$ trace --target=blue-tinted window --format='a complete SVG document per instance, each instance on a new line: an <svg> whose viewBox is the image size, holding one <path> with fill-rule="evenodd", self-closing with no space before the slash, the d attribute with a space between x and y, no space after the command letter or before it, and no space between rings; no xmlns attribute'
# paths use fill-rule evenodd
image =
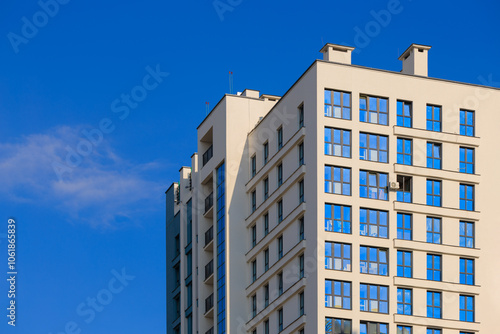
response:
<svg viewBox="0 0 500 334"><path fill-rule="evenodd" d="M427 105L426 112L426 129L430 131L435 131L439 132L442 131L441 128L441 118L442 120L441 111L441 106Z"/></svg>
<svg viewBox="0 0 500 334"><path fill-rule="evenodd" d="M340 243L336 242L330 242L326 241L325 244L325 269L337 270L344 271L351 271L351 244Z"/></svg>
<svg viewBox="0 0 500 334"><path fill-rule="evenodd" d="M432 318L436 318L441 319L442 317L442 299L441 301L442 296L440 292L427 291L427 317Z"/></svg>
<svg viewBox="0 0 500 334"><path fill-rule="evenodd" d="M408 165L412 165L412 139L397 138L397 163L400 164Z"/></svg>
<svg viewBox="0 0 500 334"><path fill-rule="evenodd" d="M442 330L440 329L434 329L428 328L426 334L442 334Z"/></svg>
<svg viewBox="0 0 500 334"><path fill-rule="evenodd" d="M360 311L382 313L388 313L389 306L388 299L388 292L389 288L387 286L366 284L360 284Z"/></svg>
<svg viewBox="0 0 500 334"><path fill-rule="evenodd" d="M427 280L440 281L442 281L442 259L441 255L427 254Z"/></svg>
<svg viewBox="0 0 500 334"><path fill-rule="evenodd" d="M428 142L427 145L427 167L430 168L437 169L441 169L442 167L442 146L441 144Z"/></svg>
<svg viewBox="0 0 500 334"><path fill-rule="evenodd" d="M465 173L474 174L475 170L474 166L475 162L474 148L460 147L460 171L461 173Z"/></svg>
<svg viewBox="0 0 500 334"><path fill-rule="evenodd" d="M388 211L360 208L360 235L367 236L383 238L388 238Z"/></svg>
<svg viewBox="0 0 500 334"><path fill-rule="evenodd" d="M342 281L332 280L325 280L325 305L326 307L346 309L351 309L351 283Z"/></svg>
<svg viewBox="0 0 500 334"><path fill-rule="evenodd" d="M400 314L408 315L412 315L412 290L410 289L398 288L397 291L397 313Z"/></svg>
<svg viewBox="0 0 500 334"><path fill-rule="evenodd" d="M374 247L360 246L360 272L363 273L375 275L388 276L388 250L386 249Z"/></svg>
<svg viewBox="0 0 500 334"><path fill-rule="evenodd" d="M397 239L410 240L412 240L412 215L410 214L397 213Z"/></svg>
<svg viewBox="0 0 500 334"><path fill-rule="evenodd" d="M352 321L348 319L331 318L327 317L325 320L325 334L340 334L338 333L347 334L352 334Z"/></svg>
<svg viewBox="0 0 500 334"><path fill-rule="evenodd" d="M342 167L334 166L325 166L325 192L329 193L345 195L351 196L351 169Z"/></svg>
<svg viewBox="0 0 500 334"><path fill-rule="evenodd" d="M325 148L324 146L325 152L323 152L327 155L339 156L349 158L351 157L351 131L342 129L332 128L325 128Z"/></svg>
<svg viewBox="0 0 500 334"><path fill-rule="evenodd" d="M397 328L397 333L395 334L412 334L412 327L410 326L406 326L398 325Z"/></svg>
<svg viewBox="0 0 500 334"><path fill-rule="evenodd" d="M407 101L397 101L397 125L399 126L412 128L412 103Z"/></svg>
<svg viewBox="0 0 500 334"><path fill-rule="evenodd" d="M397 191L397 201L402 202L411 203L412 201L412 177L410 176L401 175L397 175L397 181L399 184L399 188Z"/></svg>
<svg viewBox="0 0 500 334"><path fill-rule="evenodd" d="M460 184L460 208L461 210L474 211L474 185Z"/></svg>
<svg viewBox="0 0 500 334"><path fill-rule="evenodd" d="M325 103L324 106L324 115L327 117L340 118L350 120L351 118L351 93L325 89L324 96Z"/></svg>
<svg viewBox="0 0 500 334"><path fill-rule="evenodd" d="M442 222L440 218L431 217L427 217L426 226L426 240L428 243L432 243L441 244L442 242Z"/></svg>
<svg viewBox="0 0 500 334"><path fill-rule="evenodd" d="M412 252L406 251L402 251L398 250L397 253L397 276L400 277L404 277L411 278L412 276Z"/></svg>
<svg viewBox="0 0 500 334"><path fill-rule="evenodd" d="M364 133L360 133L360 143L359 141L360 149L360 160L367 160L371 161L387 163L388 161L388 136L379 135Z"/></svg>
<svg viewBox="0 0 500 334"><path fill-rule="evenodd" d="M335 232L342 233L351 234L351 221L352 223L351 206L347 206L325 203L325 231Z"/></svg>
<svg viewBox="0 0 500 334"><path fill-rule="evenodd" d="M474 322L475 317L474 314L474 297L472 296L460 295L460 321L470 322Z"/></svg>
<svg viewBox="0 0 500 334"><path fill-rule="evenodd" d="M360 122L376 123L374 124L388 125L388 99L386 98L377 97L362 95L359 100L360 108Z"/></svg>
<svg viewBox="0 0 500 334"><path fill-rule="evenodd" d="M460 222L459 235L459 244L461 247L474 248L475 246L475 232L474 223L472 222L467 222L462 221Z"/></svg>
<svg viewBox="0 0 500 334"><path fill-rule="evenodd" d="M384 173L373 172L365 171L360 171L360 197L364 198L368 198L384 200L388 200L387 189L388 191L388 174Z"/></svg>
<svg viewBox="0 0 500 334"><path fill-rule="evenodd" d="M475 272L474 264L474 260L472 259L460 258L460 283L463 284L470 285L474 285L474 270Z"/></svg>
<svg viewBox="0 0 500 334"><path fill-rule="evenodd" d="M474 111L462 110L460 110L460 135L471 136L475 136L475 122Z"/></svg>
<svg viewBox="0 0 500 334"><path fill-rule="evenodd" d="M360 325L360 334L388 334L389 332L389 325L385 323L367 322L361 322Z"/></svg>
<svg viewBox="0 0 500 334"><path fill-rule="evenodd" d="M434 206L442 206L442 182L438 180L429 180L428 178L427 183L427 188L426 186L427 196L426 194L427 205Z"/></svg>

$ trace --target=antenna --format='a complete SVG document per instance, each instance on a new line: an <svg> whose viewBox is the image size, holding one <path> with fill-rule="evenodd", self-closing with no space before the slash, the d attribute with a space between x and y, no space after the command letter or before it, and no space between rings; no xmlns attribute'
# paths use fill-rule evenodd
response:
<svg viewBox="0 0 500 334"><path fill-rule="evenodd" d="M232 94L233 94L233 72L231 71L229 71L229 93Z"/></svg>
<svg viewBox="0 0 500 334"><path fill-rule="evenodd" d="M205 102L206 108L206 116L208 116L209 110L209 102Z"/></svg>

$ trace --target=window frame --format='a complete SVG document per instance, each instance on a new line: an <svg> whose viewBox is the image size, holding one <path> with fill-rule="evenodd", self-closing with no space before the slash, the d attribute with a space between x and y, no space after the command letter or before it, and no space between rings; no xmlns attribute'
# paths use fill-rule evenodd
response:
<svg viewBox="0 0 500 334"><path fill-rule="evenodd" d="M332 241L325 241L325 269L330 270L352 272L352 244L347 243L343 243ZM336 264L340 264L340 269L336 269L338 268ZM338 247L340 250L340 254L338 254ZM330 249L330 252L327 250Z"/></svg>
<svg viewBox="0 0 500 334"><path fill-rule="evenodd" d="M460 183L459 200L459 208L460 210L471 211L475 211L475 186L470 184L462 183ZM469 197L469 189L472 189L472 198ZM471 205L471 209L469 209L469 204Z"/></svg>
<svg viewBox="0 0 500 334"><path fill-rule="evenodd" d="M475 224L474 222L464 221L460 221L459 224L459 245L460 247L469 248L475 248ZM470 225L472 229L472 235L469 235L468 228ZM472 247L467 246L470 239L472 242ZM463 235L462 233L462 229L464 233Z"/></svg>
<svg viewBox="0 0 500 334"><path fill-rule="evenodd" d="M349 167L338 166L332 165L325 165L324 170L324 189L325 193L348 196L352 196L352 169ZM335 176L338 169L340 172L340 181L336 181ZM337 184L340 188L340 192L335 192ZM328 173L330 175L330 179L327 178ZM348 193L344 193L346 189ZM331 191L327 190L331 189ZM326 172L329 171L329 173Z"/></svg>
<svg viewBox="0 0 500 334"><path fill-rule="evenodd" d="M389 276L389 249L381 247L360 245L360 261L359 259L360 266L360 273L365 274L383 276ZM376 250L376 259L372 259L372 250ZM385 263L382 259L385 252ZM371 270L374 268L376 269L376 274ZM363 257L363 250L367 257Z"/></svg>
<svg viewBox="0 0 500 334"><path fill-rule="evenodd" d="M426 276L428 281L433 281L442 282L443 274L443 266L442 255L438 254L428 253L426 255L427 264L426 271L427 275ZM438 275L438 277L435 276Z"/></svg>
<svg viewBox="0 0 500 334"><path fill-rule="evenodd" d="M462 295L461 293L460 297L459 308L459 320L465 322L475 322L475 296L467 295ZM471 320L467 320L469 319L469 314L471 314L472 318Z"/></svg>
<svg viewBox="0 0 500 334"><path fill-rule="evenodd" d="M460 109L459 124L460 122L460 129L459 133L464 136L475 137L475 122L476 124L475 117L475 111L471 110L464 109ZM470 129L472 132L472 134L468 134ZM472 119L470 125L469 122L470 118Z"/></svg>
<svg viewBox="0 0 500 334"><path fill-rule="evenodd" d="M402 288L398 287L397 290L397 314L408 315L413 315L413 289L406 288ZM409 298L410 298L409 302L405 299L407 299L407 292L409 292ZM407 310L406 306L409 306L409 313ZM402 312L400 312L400 307L402 307Z"/></svg>
<svg viewBox="0 0 500 334"><path fill-rule="evenodd" d="M443 189L441 180L431 179L427 179L426 182L426 205L438 207L442 207L442 195ZM435 193L436 189L435 186L439 184L439 192ZM435 199L439 200L439 205L435 205ZM429 185L430 183L432 192L430 194L429 191ZM431 201L428 200L431 199Z"/></svg>
<svg viewBox="0 0 500 334"><path fill-rule="evenodd" d="M366 198L387 201L389 200L388 191L388 173L378 172L366 170L359 170L360 176L359 182L360 190L360 198ZM374 187L370 185L370 176L375 174L376 180L376 186ZM381 176L384 176L386 180L386 185L381 187ZM376 197L371 197L372 192L373 193L372 189L376 189ZM362 174L366 174L365 179L366 183L362 183ZM366 193L366 196L362 196L363 193ZM380 198L380 194L385 195Z"/></svg>
<svg viewBox="0 0 500 334"><path fill-rule="evenodd" d="M352 118L352 93L350 92L337 90L333 89L329 89L325 88L324 91L324 116L327 117L340 119L351 120ZM340 102L338 105L336 102L335 93L340 94ZM346 93L349 100L347 104L343 101ZM335 116L336 114L336 108L339 108L340 112L340 117ZM327 103L327 97L326 99L327 92L329 92L330 98L330 103ZM346 109L348 113L348 117L344 117L344 112ZM328 113L328 107L330 107L330 111Z"/></svg>
<svg viewBox="0 0 500 334"><path fill-rule="evenodd" d="M377 162L382 163L389 163L389 137L385 135L363 132L359 132L359 159L365 161ZM372 136L376 137L376 148L370 147L371 140L370 140ZM381 146L381 138L385 138L386 142L386 146L385 151ZM371 157L371 152L376 152L377 159L372 161ZM367 146L361 146L363 145L363 140L366 145ZM381 159L381 156L385 156L385 159ZM361 140L364 135L365 139Z"/></svg>
<svg viewBox="0 0 500 334"><path fill-rule="evenodd" d="M283 147L283 126L280 126L277 130L277 151L280 151Z"/></svg>
<svg viewBox="0 0 500 334"><path fill-rule="evenodd" d="M426 167L428 168L442 170L443 152L441 143L433 142L429 142L429 140L426 144L427 153L426 154ZM436 156L436 148L438 152L437 151L438 156Z"/></svg>
<svg viewBox="0 0 500 334"><path fill-rule="evenodd" d="M325 279L325 307L330 308L352 310L352 282L332 279ZM335 285L336 283L340 284L340 294L336 294L336 290ZM340 298L340 306L335 306L335 297ZM331 290L330 294L327 293L327 282L330 282ZM329 304L328 299L329 295L331 297L331 301ZM348 292L346 292L346 286L348 286ZM346 303L347 299L350 302ZM328 304L333 305L328 307Z"/></svg>
<svg viewBox="0 0 500 334"><path fill-rule="evenodd" d="M359 222L360 220L360 235L362 236L380 238L385 239L389 239L389 212L385 210L373 209L364 207L360 207ZM376 221L374 224L372 221L372 213L375 213L376 217ZM386 219L384 225L381 217L382 214L385 214ZM372 234L372 228L376 230L376 234ZM385 228L385 235L381 230L383 231Z"/></svg>
<svg viewBox="0 0 500 334"><path fill-rule="evenodd" d="M390 300L389 293L389 286L383 285L364 283L360 283L360 312L367 312L374 313L389 314L389 301ZM381 288L386 289L386 293L387 299L381 299ZM376 287L377 289L376 297L372 299L372 287ZM372 305L373 301L377 303L377 311L372 311ZM382 307L381 306L384 302L386 305L386 312L381 311ZM363 297L363 287L366 286L366 297ZM363 301L366 300L367 311L363 306L365 304Z"/></svg>
<svg viewBox="0 0 500 334"><path fill-rule="evenodd" d="M396 110L397 120L396 125L402 127L412 128L413 126L413 114L412 101L402 100L397 100L396 105ZM405 114L406 112L405 107L409 105L409 116ZM409 120L409 126L407 126L406 121ZM400 112L400 105L402 106L401 113Z"/></svg>
<svg viewBox="0 0 500 334"><path fill-rule="evenodd" d="M352 234L352 207L345 205L330 203L325 203L325 231L337 233ZM340 231L337 227L340 222ZM340 217L337 215L340 214ZM331 226L331 229L328 228ZM348 213L345 212L348 211Z"/></svg>
<svg viewBox="0 0 500 334"><path fill-rule="evenodd" d="M324 154L330 156L342 157L347 158L352 158L352 131L347 129L328 127L324 127ZM340 143L336 143L335 134L338 131L340 134ZM340 148L340 154L335 154L336 150L336 146ZM345 140L346 133L348 137L348 144L345 144L346 140ZM346 148L348 153L347 155L343 154ZM328 136L331 141L328 141ZM327 137L328 131L329 133Z"/></svg>
<svg viewBox="0 0 500 334"><path fill-rule="evenodd" d="M475 148L460 146L459 151L459 171L460 173L469 174L475 174ZM472 153L472 161L469 161L468 156L469 156L468 152L471 151ZM469 173L469 167L471 167L471 171Z"/></svg>
<svg viewBox="0 0 500 334"><path fill-rule="evenodd" d="M428 104L426 106L426 130L436 132L442 132L442 106L438 105ZM438 109L437 113L438 115L437 120L436 117L436 109ZM436 124L438 128L438 130L436 130Z"/></svg>
<svg viewBox="0 0 500 334"><path fill-rule="evenodd" d="M414 278L413 277L413 252L411 251L401 250L397 250L397 272L396 277ZM408 265L406 260L408 259L409 257L409 265ZM409 271L409 277L408 274L408 269Z"/></svg>
<svg viewBox="0 0 500 334"><path fill-rule="evenodd" d="M427 216L426 219L426 242L429 243L438 244L442 244L442 219L439 217ZM438 222L439 229L440 230L436 231L435 226L436 228L436 222ZM435 237L439 235L439 239L438 242L435 242ZM429 222L431 222L431 230L429 230Z"/></svg>
<svg viewBox="0 0 500 334"><path fill-rule="evenodd" d="M459 264L459 280L460 284L474 286L475 284L475 260L470 258L468 258L460 257ZM469 263L471 263L471 267L469 267ZM469 279L470 277L471 281L469 283ZM471 269L471 271L468 270Z"/></svg>
<svg viewBox="0 0 500 334"><path fill-rule="evenodd" d="M413 240L413 215L408 213L397 212L397 237L395 238L402 240ZM407 229L406 222L406 218L409 217L409 223L410 227L408 228ZM405 231L409 231L409 239L405 237L407 232ZM399 237L402 236L402 238Z"/></svg>
<svg viewBox="0 0 500 334"><path fill-rule="evenodd" d="M365 94L360 94L359 99L359 118L360 122L367 123L382 125L389 126L389 98L385 97L371 95ZM377 104L376 110L371 110L370 105L370 99L376 99L376 106ZM381 108L380 100L385 100L386 108L385 113ZM375 114L377 122L371 122L371 114ZM380 121L381 115L385 116L385 123ZM362 107L363 103L360 101L365 100L364 105L366 106L364 110Z"/></svg>
<svg viewBox="0 0 500 334"><path fill-rule="evenodd" d="M413 139L408 138L398 137L397 140L397 164L413 166ZM407 147L408 145L411 147L409 149L410 153L406 152ZM406 163L406 157L409 157L410 163ZM401 160L403 162L400 162L400 158Z"/></svg>
<svg viewBox="0 0 500 334"><path fill-rule="evenodd" d="M427 293L427 301L426 305L427 309L426 314L427 318L442 319L443 314L442 311L442 292L438 291L432 291L428 290ZM439 297L438 302L440 303L436 304L436 296L437 296ZM435 311L439 312L438 316L437 317ZM431 297L429 301L429 299L430 295Z"/></svg>

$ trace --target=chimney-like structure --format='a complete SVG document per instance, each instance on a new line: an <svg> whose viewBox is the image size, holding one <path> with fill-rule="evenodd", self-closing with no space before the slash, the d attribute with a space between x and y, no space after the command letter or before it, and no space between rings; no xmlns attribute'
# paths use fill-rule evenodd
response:
<svg viewBox="0 0 500 334"><path fill-rule="evenodd" d="M356 48L352 47L346 46L328 43L319 51L323 54L323 60L347 64L351 64L351 53Z"/></svg>
<svg viewBox="0 0 500 334"><path fill-rule="evenodd" d="M418 44L413 44L409 47L408 47L398 59L402 61L402 73L406 74L422 76L428 76L428 50L432 47Z"/></svg>

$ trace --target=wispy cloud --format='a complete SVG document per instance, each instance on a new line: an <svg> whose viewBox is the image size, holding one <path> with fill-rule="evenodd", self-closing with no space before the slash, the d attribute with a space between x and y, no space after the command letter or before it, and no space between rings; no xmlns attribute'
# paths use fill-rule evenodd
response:
<svg viewBox="0 0 500 334"><path fill-rule="evenodd" d="M66 147L74 145L80 140L80 132L84 127L59 126L44 133L30 135L19 138L16 142L0 143L0 196L6 200L25 203L29 205L37 205L50 206L64 213L71 219L88 222L94 226L114 226L121 222L128 221L149 210L161 210L164 185L153 177L164 165L157 161L140 164L134 164L120 157L105 141L77 167L66 173L64 179L60 180L54 171L52 165L56 161L63 162L66 152Z"/></svg>

